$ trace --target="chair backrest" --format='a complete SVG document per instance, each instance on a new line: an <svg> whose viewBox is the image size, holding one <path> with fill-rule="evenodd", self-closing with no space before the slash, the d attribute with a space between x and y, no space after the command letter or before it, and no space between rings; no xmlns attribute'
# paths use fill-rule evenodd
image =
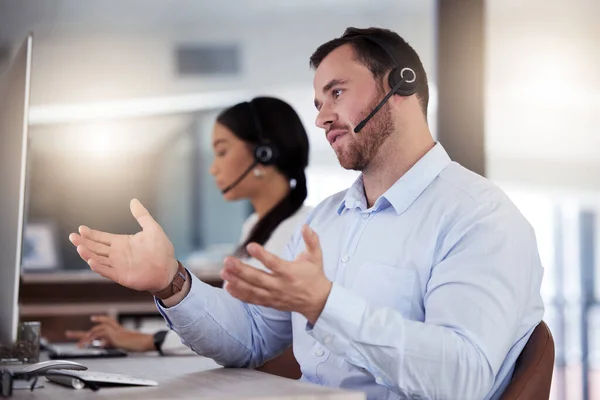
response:
<svg viewBox="0 0 600 400"><path fill-rule="evenodd" d="M501 400L527 400L549 399L555 355L555 348L552 335L548 327L544 321L541 321L534 330L520 355L517 359L513 376L508 386L502 396Z"/></svg>
<svg viewBox="0 0 600 400"><path fill-rule="evenodd" d="M300 367L296 360L291 345L285 352L274 358L268 361L264 364L256 369L256 370L267 373L287 378L299 380L302 374Z"/></svg>

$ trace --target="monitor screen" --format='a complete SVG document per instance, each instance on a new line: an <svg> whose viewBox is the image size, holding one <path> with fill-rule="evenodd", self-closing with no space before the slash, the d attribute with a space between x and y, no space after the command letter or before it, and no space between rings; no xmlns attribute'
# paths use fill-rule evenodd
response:
<svg viewBox="0 0 600 400"><path fill-rule="evenodd" d="M28 115L32 45L32 35L30 34L0 76L0 305L0 344L9 345L16 341L18 318L18 295L24 220L28 129Z"/></svg>

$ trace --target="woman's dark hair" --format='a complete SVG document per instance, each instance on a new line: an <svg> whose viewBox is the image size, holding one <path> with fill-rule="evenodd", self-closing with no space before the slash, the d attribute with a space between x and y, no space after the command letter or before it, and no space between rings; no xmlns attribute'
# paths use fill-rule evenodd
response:
<svg viewBox="0 0 600 400"><path fill-rule="evenodd" d="M268 142L277 149L278 155L274 166L293 183L287 196L283 199L256 223L244 243L239 246L234 253L239 256L247 256L246 245L252 241L264 245L281 222L295 213L302 205L307 195L305 169L308 165L309 151L308 135L297 113L289 104L279 99L270 97L257 97L252 100L252 104L245 102L237 104L223 111L217 118L217 122L227 128L240 139L254 146L258 144L260 139ZM255 117L259 120L260 124L256 124Z"/></svg>

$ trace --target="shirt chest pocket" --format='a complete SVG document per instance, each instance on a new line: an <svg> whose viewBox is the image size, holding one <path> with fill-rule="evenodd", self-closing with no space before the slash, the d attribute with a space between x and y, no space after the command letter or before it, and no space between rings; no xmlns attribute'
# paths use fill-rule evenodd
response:
<svg viewBox="0 0 600 400"><path fill-rule="evenodd" d="M361 265L357 271L352 284L352 290L366 299L372 306L392 308L408 318L410 317L411 306L413 295L415 290L416 274L414 270L407 269L387 264L369 262Z"/></svg>

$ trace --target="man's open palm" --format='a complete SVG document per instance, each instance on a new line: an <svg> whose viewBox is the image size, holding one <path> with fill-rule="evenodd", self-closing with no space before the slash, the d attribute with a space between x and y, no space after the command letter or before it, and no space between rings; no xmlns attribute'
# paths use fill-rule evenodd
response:
<svg viewBox="0 0 600 400"><path fill-rule="evenodd" d="M70 241L75 245L81 258L87 262L93 271L124 286L137 290L159 291L168 286L177 271L177 262L174 256L174 249L172 244L161 227L151 216L147 210L137 199L133 199L130 204L130 210L143 230L133 235L119 235L93 230L85 226L79 227L79 234L73 232L69 237Z"/></svg>

